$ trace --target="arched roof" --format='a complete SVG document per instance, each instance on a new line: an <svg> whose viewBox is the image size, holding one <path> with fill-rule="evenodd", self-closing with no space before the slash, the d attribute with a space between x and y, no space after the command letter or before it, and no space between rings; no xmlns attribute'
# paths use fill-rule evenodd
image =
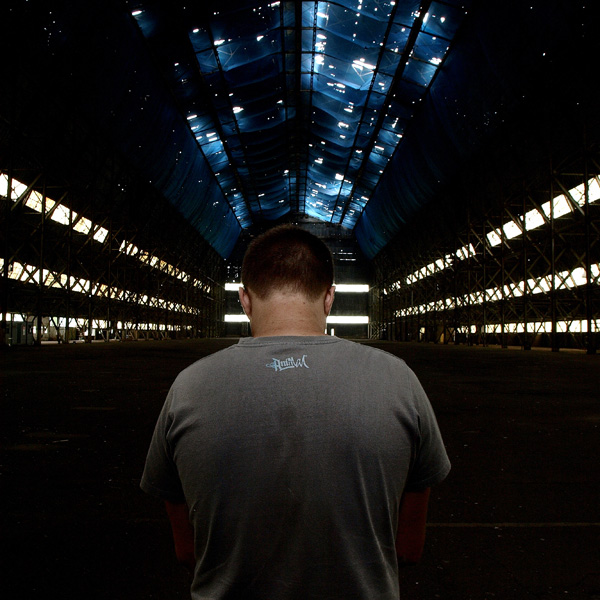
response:
<svg viewBox="0 0 600 600"><path fill-rule="evenodd" d="M503 143L531 148L532 135L537 141L536 157L541 160L552 135L542 127L563 117L570 124L556 126L571 131L590 95L580 84L594 88L593 75L585 75L592 33L586 8L573 1L415 0L339 0L334 2L244 1L191 3L184 0L89 0L84 3L33 0L6 3L4 55L11 57L12 75L4 82L16 86L24 78L37 81L39 97L27 100L33 112L44 102L51 102L56 120L73 111L87 122L172 204L224 258L230 255L242 230L302 215L353 230L365 254L372 258L387 245L415 213L426 209L465 164L503 131ZM499 172L514 163L508 146L506 163ZM527 105L526 117L514 117ZM522 132L524 119L531 129Z"/></svg>

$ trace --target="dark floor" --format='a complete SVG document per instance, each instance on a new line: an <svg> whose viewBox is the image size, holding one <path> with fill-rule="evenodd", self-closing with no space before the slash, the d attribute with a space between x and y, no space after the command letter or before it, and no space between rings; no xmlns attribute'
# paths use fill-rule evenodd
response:
<svg viewBox="0 0 600 600"><path fill-rule="evenodd" d="M600 599L600 356L569 352L385 343L377 344L407 361L422 381L434 405L453 465L451 475L432 494L427 548L422 564L402 572L402 599L517 600ZM39 348L15 348L1 352L0 465L2 544L0 595L11 600L42 598L122 600L188 598L188 573L174 561L168 525L161 504L139 492L138 483L154 422L170 383L178 371L195 360L236 340L50 345Z"/></svg>

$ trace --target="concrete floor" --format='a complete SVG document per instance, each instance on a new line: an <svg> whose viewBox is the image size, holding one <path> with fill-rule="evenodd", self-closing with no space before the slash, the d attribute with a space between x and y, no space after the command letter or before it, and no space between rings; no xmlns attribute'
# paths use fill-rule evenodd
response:
<svg viewBox="0 0 600 600"><path fill-rule="evenodd" d="M416 344L383 343L377 345L404 358L419 376L434 405L453 466L451 474L432 494L426 552L421 564L403 571L401 578L402 599L600 600L600 357L581 353ZM0 474L2 531L1 594L11 600L41 598L121 600L188 598L188 573L174 561L169 528L160 503L139 491L138 483L154 422L175 373L197 359L236 340L53 345L39 348L15 348L1 352Z"/></svg>

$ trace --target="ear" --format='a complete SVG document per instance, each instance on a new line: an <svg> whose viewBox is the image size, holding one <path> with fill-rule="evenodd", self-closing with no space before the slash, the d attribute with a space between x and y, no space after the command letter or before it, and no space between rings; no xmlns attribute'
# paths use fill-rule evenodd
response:
<svg viewBox="0 0 600 600"><path fill-rule="evenodd" d="M324 311L326 316L328 316L331 310L334 299L335 293L335 286L331 286L327 291L324 298Z"/></svg>
<svg viewBox="0 0 600 600"><path fill-rule="evenodd" d="M239 293L239 299L245 314L250 320L252 311L252 304L250 296L247 290L240 286L238 291Z"/></svg>

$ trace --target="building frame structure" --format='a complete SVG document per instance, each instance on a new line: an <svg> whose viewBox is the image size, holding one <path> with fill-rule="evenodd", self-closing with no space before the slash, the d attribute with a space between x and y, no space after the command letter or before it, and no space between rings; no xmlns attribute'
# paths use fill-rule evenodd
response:
<svg viewBox="0 0 600 600"><path fill-rule="evenodd" d="M373 329L380 337L408 341L513 346L529 349L534 346L583 349L592 355L597 350L600 325L600 161L597 147L557 164L549 162L547 171L492 202L485 198L475 198L468 205L466 223L453 238L441 236L435 227L406 243L395 243L390 251L382 252L375 260L375 281L372 292Z"/></svg>
<svg viewBox="0 0 600 600"><path fill-rule="evenodd" d="M97 155L104 169L86 186L50 178L40 169L0 165L0 194L2 221L0 236L2 339L4 344L39 344L46 339L66 343L72 341L157 339L187 337L216 337L222 334L225 262L176 211L149 186L143 185L119 166L118 161Z"/></svg>

